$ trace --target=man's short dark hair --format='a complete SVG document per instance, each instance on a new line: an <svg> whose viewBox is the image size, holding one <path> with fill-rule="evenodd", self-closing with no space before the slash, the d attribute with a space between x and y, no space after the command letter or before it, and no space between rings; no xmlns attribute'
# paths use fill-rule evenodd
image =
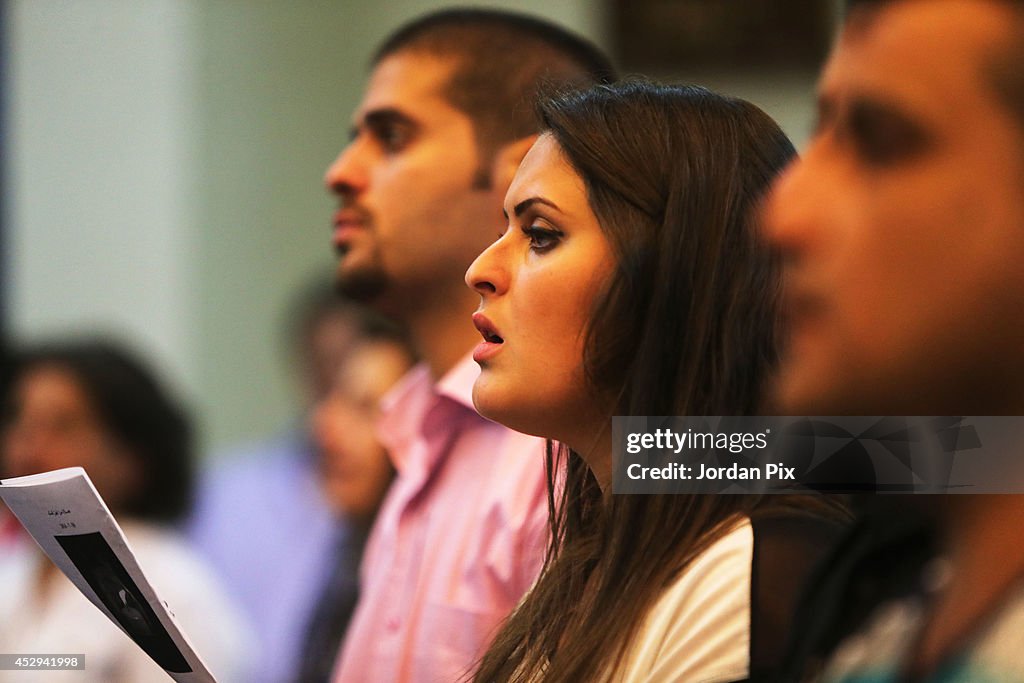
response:
<svg viewBox="0 0 1024 683"><path fill-rule="evenodd" d="M984 66L984 74L997 97L1024 129L1024 0L991 0L1000 3L1018 13L1018 20L1013 29L1013 38L1004 46L995 46L992 59ZM911 0L845 0L845 15L848 20L858 20L854 13L869 21L875 11L891 5Z"/></svg>
<svg viewBox="0 0 1024 683"><path fill-rule="evenodd" d="M614 68L606 56L592 43L548 21L521 14L499 10L457 8L430 13L399 28L380 46L371 63L375 66L397 52L416 51L455 61L454 71L444 93L448 102L471 118L483 160L489 159L500 146L535 133L538 128L533 102L540 91L569 86L584 86L615 80Z"/></svg>

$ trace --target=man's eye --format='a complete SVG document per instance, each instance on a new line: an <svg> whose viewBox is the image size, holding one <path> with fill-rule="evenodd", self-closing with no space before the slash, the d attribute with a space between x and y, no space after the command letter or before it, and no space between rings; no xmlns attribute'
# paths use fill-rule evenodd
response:
<svg viewBox="0 0 1024 683"><path fill-rule="evenodd" d="M374 134L384 149L391 152L397 151L404 147L408 142L409 138L408 132L398 127L387 127L379 129Z"/></svg>
<svg viewBox="0 0 1024 683"><path fill-rule="evenodd" d="M853 109L848 123L850 136L857 152L868 163L879 166L883 166L914 158L926 149L929 141L926 133L917 125L900 116L866 107Z"/></svg>
<svg viewBox="0 0 1024 683"><path fill-rule="evenodd" d="M531 250L535 252L542 253L549 251L558 245L563 235L560 231L553 230L548 228L533 225L523 229L524 235L528 238Z"/></svg>

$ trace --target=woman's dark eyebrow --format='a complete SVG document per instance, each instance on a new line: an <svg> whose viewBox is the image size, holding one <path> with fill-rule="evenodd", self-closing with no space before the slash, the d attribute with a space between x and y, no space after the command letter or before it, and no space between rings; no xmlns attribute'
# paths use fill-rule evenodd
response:
<svg viewBox="0 0 1024 683"><path fill-rule="evenodd" d="M550 207L560 212L562 211L555 203L545 198L538 196L534 196L524 200L515 205L513 210L514 214L518 217L528 208L534 204L542 204Z"/></svg>

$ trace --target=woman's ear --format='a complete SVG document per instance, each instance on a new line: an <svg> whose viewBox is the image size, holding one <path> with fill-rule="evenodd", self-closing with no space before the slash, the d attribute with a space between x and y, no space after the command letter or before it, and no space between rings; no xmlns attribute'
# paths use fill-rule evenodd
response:
<svg viewBox="0 0 1024 683"><path fill-rule="evenodd" d="M492 186L500 191L503 198L521 162L538 137L537 133L513 141L501 147L495 155L493 165L491 170Z"/></svg>

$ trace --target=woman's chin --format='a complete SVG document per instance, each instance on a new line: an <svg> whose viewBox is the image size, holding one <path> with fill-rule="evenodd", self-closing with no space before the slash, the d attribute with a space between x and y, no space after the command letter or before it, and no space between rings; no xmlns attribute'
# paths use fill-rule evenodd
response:
<svg viewBox="0 0 1024 683"><path fill-rule="evenodd" d="M513 400L503 393L497 391L485 381L478 380L474 386L472 394L474 406L478 413L489 420L503 425L515 431L537 436L545 436L537 431L536 416L529 414L530 403L524 399L517 401Z"/></svg>
<svg viewBox="0 0 1024 683"><path fill-rule="evenodd" d="M480 376L474 385L472 392L472 398L475 409L484 417L493 421L504 424L501 418L504 411L500 410L500 402L496 400L493 389L489 387L486 377Z"/></svg>
<svg viewBox="0 0 1024 683"><path fill-rule="evenodd" d="M491 396L484 395L478 398L476 392L474 392L474 406L478 413L489 420L518 431L523 431L516 427L516 411L509 409L509 406Z"/></svg>

